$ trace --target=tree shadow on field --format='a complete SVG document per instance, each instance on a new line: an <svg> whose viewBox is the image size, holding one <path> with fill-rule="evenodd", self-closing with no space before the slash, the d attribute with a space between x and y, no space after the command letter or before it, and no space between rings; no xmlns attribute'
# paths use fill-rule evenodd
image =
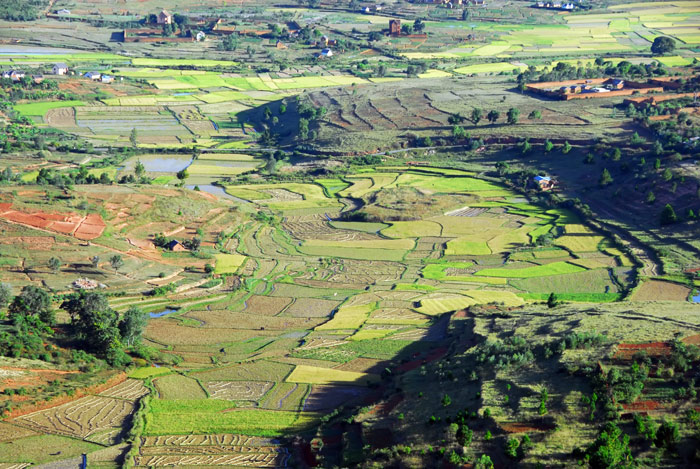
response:
<svg viewBox="0 0 700 469"><path fill-rule="evenodd" d="M304 403L304 411L316 410L323 413L320 424L306 433L285 439L286 443L295 456L290 459L290 467L306 467L316 465L320 467L354 467L364 462L367 446L376 449L392 446L400 442L395 441L391 426L385 422L391 411L405 399L404 391L400 377L406 373L416 370L431 362L442 359L454 347L463 349L473 346L478 342L473 334L474 320L461 314L456 322L452 317L461 313L451 312L435 318L425 332L423 340L418 340L403 347L391 358L383 361L366 371L380 375L380 380L359 391L351 391L347 385L314 386ZM367 419L380 419L376 425L362 424ZM342 401L342 396L348 396L346 400Z"/></svg>

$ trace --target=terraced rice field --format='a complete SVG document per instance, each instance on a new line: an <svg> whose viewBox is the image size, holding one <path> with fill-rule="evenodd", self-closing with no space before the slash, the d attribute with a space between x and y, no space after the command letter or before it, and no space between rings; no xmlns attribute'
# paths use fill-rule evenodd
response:
<svg viewBox="0 0 700 469"><path fill-rule="evenodd" d="M437 168L414 170L395 167L384 170L379 168L341 180L322 180L312 183L247 184L227 187L227 191L279 216L275 224L253 219L234 228L230 252L216 254L216 274L241 276L247 287L231 292L221 292L215 302L151 320L146 336L183 360L170 374L158 376L158 369L139 369L131 376L151 380L154 386L141 449L133 461L156 466L172 464L211 465L217 456L228 464L270 467L286 463L288 455L279 447L260 443L270 438L311 430L320 414L346 402L366 402L386 368L398 373L413 366L410 361L402 364L400 360L437 352L448 337L451 314L474 305L495 304L514 306L545 299L552 290L565 299L604 301L617 298L628 277L609 241L591 231L567 211L547 210L526 202L508 189L460 171ZM388 193L409 188L444 198L444 211L415 216L416 220L381 223L346 222L326 216L344 195L379 204ZM144 391L132 380L113 391L114 395L137 396ZM551 246L533 246L534 233L560 233ZM315 207L314 213L290 212L290 206ZM227 443L211 443L223 437Z"/></svg>

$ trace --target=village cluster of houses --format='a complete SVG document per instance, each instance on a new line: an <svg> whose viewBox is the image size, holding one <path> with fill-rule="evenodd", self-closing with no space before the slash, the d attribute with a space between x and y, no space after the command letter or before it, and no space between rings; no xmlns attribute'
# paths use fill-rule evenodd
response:
<svg viewBox="0 0 700 469"><path fill-rule="evenodd" d="M100 81L103 83L112 83L116 77L110 75L102 74L99 72L86 72L83 76L94 81ZM22 80L26 76L25 72L18 70L10 70L6 71L3 71L1 75L3 79L10 79L15 82ZM61 76L69 74L69 67L64 63L56 63L52 68L51 73L52 75ZM32 75L31 78L36 83L40 83L44 80L44 75Z"/></svg>
<svg viewBox="0 0 700 469"><path fill-rule="evenodd" d="M564 3L557 1L552 2L548 2L538 1L534 6L537 8L550 9L570 11L574 10L577 6L573 3L569 2Z"/></svg>
<svg viewBox="0 0 700 469"><path fill-rule="evenodd" d="M577 84L566 86L559 87L559 92L563 94L592 93L607 93L611 91L620 90L624 89L625 83L623 79L612 79L610 82L602 85L596 85L584 83L582 84Z"/></svg>
<svg viewBox="0 0 700 469"><path fill-rule="evenodd" d="M454 8L455 6L468 5L470 4L476 6L486 6L486 0L412 0L412 3L436 4L445 6L449 8Z"/></svg>

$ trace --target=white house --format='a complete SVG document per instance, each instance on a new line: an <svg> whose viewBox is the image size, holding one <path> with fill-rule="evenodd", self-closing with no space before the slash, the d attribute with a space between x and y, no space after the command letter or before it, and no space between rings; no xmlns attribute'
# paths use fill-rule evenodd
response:
<svg viewBox="0 0 700 469"><path fill-rule="evenodd" d="M196 35L196 41L199 42L203 41L206 39L206 35L203 31L199 31Z"/></svg>
<svg viewBox="0 0 700 469"><path fill-rule="evenodd" d="M11 70L7 71L2 72L2 78L8 78L12 80L13 81L18 81L25 77L25 73L21 71L15 70Z"/></svg>
<svg viewBox="0 0 700 469"><path fill-rule="evenodd" d="M99 80L101 77L101 73L99 72L86 72L84 76L89 79L94 80Z"/></svg>
<svg viewBox="0 0 700 469"><path fill-rule="evenodd" d="M65 15L70 15L71 13L71 11L67 9L61 9L56 12L57 14L62 16Z"/></svg>
<svg viewBox="0 0 700 469"><path fill-rule="evenodd" d="M66 75L68 71L68 66L64 63L56 63L53 67L51 72L55 75Z"/></svg>
<svg viewBox="0 0 700 469"><path fill-rule="evenodd" d="M109 75L102 75L101 78L101 82L104 83L112 83L114 79L114 77Z"/></svg>

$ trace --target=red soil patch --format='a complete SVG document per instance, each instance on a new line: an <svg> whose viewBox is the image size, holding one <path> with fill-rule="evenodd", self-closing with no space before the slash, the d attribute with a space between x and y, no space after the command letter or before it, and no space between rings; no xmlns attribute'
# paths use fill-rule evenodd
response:
<svg viewBox="0 0 700 469"><path fill-rule="evenodd" d="M51 230L64 234L71 234L75 230L77 226L75 223L63 222L54 222L51 226Z"/></svg>
<svg viewBox="0 0 700 469"><path fill-rule="evenodd" d="M0 203L0 213L3 213L7 211L12 207L12 203Z"/></svg>
<svg viewBox="0 0 700 469"><path fill-rule="evenodd" d="M473 317L473 316L470 312L465 309L455 312L452 317L454 319L460 319Z"/></svg>
<svg viewBox="0 0 700 469"><path fill-rule="evenodd" d="M106 226L100 215L96 214L90 214L82 222L74 234L75 237L79 239L88 240L94 239L101 236Z"/></svg>
<svg viewBox="0 0 700 469"><path fill-rule="evenodd" d="M637 412L642 411L652 411L657 410L662 408L662 406L659 402L650 400L648 401L638 401L628 404L622 404L623 409L625 410Z"/></svg>
<svg viewBox="0 0 700 469"><path fill-rule="evenodd" d="M540 432L550 431L555 429L555 425L551 423L529 422L514 422L510 423L502 424L501 427L505 432L510 433Z"/></svg>
<svg viewBox="0 0 700 469"><path fill-rule="evenodd" d="M689 345L700 345L700 334L696 334L698 335L693 335L682 339L682 342Z"/></svg>
<svg viewBox="0 0 700 469"><path fill-rule="evenodd" d="M5 211L0 216L1 217L13 222L37 228L51 230L63 234L73 234L77 238L87 240L94 239L100 236L104 230L106 226L100 215L96 214L91 214L84 218L74 213L62 214L39 212L29 214L17 211L6 211L0 209L0 211Z"/></svg>
<svg viewBox="0 0 700 469"><path fill-rule="evenodd" d="M669 344L665 342L653 342L649 343L641 343L637 344L629 343L627 344L623 343L618 345L618 349L614 356L615 359L630 360L637 352L643 352L647 355L656 357L669 355L671 352L671 348Z"/></svg>

